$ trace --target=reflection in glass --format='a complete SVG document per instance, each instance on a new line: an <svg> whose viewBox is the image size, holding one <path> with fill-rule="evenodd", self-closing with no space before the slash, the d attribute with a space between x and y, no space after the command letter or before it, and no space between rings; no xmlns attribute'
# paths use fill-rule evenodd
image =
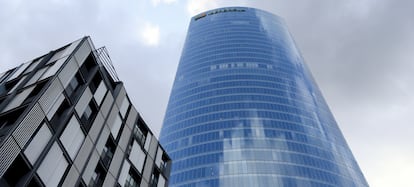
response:
<svg viewBox="0 0 414 187"><path fill-rule="evenodd" d="M177 71L160 137L161 143L173 160L170 182L170 186L319 186L368 186L319 90L304 62L283 20L275 15L256 9L239 7L231 7L208 11L192 19Z"/></svg>

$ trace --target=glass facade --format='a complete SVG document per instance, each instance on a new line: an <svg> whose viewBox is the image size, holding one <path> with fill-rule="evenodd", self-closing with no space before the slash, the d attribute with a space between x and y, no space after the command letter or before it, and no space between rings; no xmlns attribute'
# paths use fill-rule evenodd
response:
<svg viewBox="0 0 414 187"><path fill-rule="evenodd" d="M170 182L170 186L295 186L368 186L329 109L302 58L283 20L277 16L257 9L240 7L230 7L207 11L192 18L173 86L160 138L161 142L173 160Z"/></svg>

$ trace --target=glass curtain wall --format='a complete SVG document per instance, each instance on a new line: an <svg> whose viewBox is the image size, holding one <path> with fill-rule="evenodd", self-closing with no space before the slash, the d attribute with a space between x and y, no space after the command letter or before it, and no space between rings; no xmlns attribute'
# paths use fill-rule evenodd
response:
<svg viewBox="0 0 414 187"><path fill-rule="evenodd" d="M192 18L171 93L160 138L161 142L173 160L170 182L170 186L311 186L368 186L332 115L297 48L283 20L277 16L257 9L240 7L229 7L204 12Z"/></svg>

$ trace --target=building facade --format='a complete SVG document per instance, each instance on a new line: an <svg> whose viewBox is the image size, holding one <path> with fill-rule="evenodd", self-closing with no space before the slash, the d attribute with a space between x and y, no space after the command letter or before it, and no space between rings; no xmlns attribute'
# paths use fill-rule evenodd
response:
<svg viewBox="0 0 414 187"><path fill-rule="evenodd" d="M118 79L105 48L96 49L88 36L74 42L5 72L0 75L0 186L122 186L131 187L140 186L163 187L167 186L171 160L147 126L131 102L122 83Z"/></svg>
<svg viewBox="0 0 414 187"><path fill-rule="evenodd" d="M197 186L264 186L368 186L366 181L318 88L291 36L283 20L277 16L257 9L240 7L230 7L207 11L192 18L171 93L160 137L160 141L173 160L170 181L170 186L188 187Z"/></svg>

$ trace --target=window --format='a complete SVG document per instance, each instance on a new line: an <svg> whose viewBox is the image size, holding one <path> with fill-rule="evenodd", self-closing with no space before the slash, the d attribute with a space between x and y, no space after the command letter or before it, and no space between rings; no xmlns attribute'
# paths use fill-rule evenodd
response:
<svg viewBox="0 0 414 187"><path fill-rule="evenodd" d="M83 132L80 127L80 125L76 117L72 115L72 117L62 134L60 138L60 140L68 153L72 160L74 160L85 138L85 136Z"/></svg>
<svg viewBox="0 0 414 187"><path fill-rule="evenodd" d="M155 159L155 163L160 169L161 167L161 166L163 162L162 158L163 154L163 152L164 152L160 146L158 146L157 153Z"/></svg>
<svg viewBox="0 0 414 187"><path fill-rule="evenodd" d="M3 85L5 84L0 84L0 97L2 97L4 93L5 95L7 92L7 90L5 86Z"/></svg>
<svg viewBox="0 0 414 187"><path fill-rule="evenodd" d="M123 119L124 117L125 119L125 116L128 110L130 105L129 101L127 97L125 97L121 104L120 109L120 113Z"/></svg>
<svg viewBox="0 0 414 187"><path fill-rule="evenodd" d="M86 107L83 114L81 118L81 121L86 131L88 132L91 127L93 120L95 117L98 111L97 105L96 104L93 98Z"/></svg>
<svg viewBox="0 0 414 187"><path fill-rule="evenodd" d="M68 118L67 114L68 114L71 108L71 107L66 99L64 99L64 100L50 121L50 123L52 127L55 131L55 132L63 125L61 124L65 124L65 120Z"/></svg>
<svg viewBox="0 0 414 187"><path fill-rule="evenodd" d="M89 183L88 187L100 187L102 186L107 173L101 162L98 162L97 166L91 179Z"/></svg>
<svg viewBox="0 0 414 187"><path fill-rule="evenodd" d="M39 58L39 59L33 61L29 67L25 70L23 74L24 74L28 73L32 71L36 68L39 63L40 62L41 62L43 58Z"/></svg>
<svg viewBox="0 0 414 187"><path fill-rule="evenodd" d="M82 180L84 179L81 179L78 184L77 187L86 187L86 185L84 181Z"/></svg>
<svg viewBox="0 0 414 187"><path fill-rule="evenodd" d="M63 175L68 168L68 163L64 156L62 151L57 143L55 142L39 167L37 171L38 174L41 179L46 186L58 186Z"/></svg>
<svg viewBox="0 0 414 187"><path fill-rule="evenodd" d="M19 79L15 79L11 81L8 81L5 85L4 90L5 88L4 92L5 91L4 93L6 93L11 90L15 85L16 87L16 85L19 81Z"/></svg>
<svg viewBox="0 0 414 187"><path fill-rule="evenodd" d="M96 93L95 92L97 89L99 85L102 80L102 78L100 74L98 73L96 73L91 82L89 86L92 93Z"/></svg>
<svg viewBox="0 0 414 187"><path fill-rule="evenodd" d="M26 176L30 173L30 169L27 163L26 163L21 155L18 155L6 172L0 180L0 184L5 184L5 186L23 186L27 179L28 178L24 176Z"/></svg>
<svg viewBox="0 0 414 187"><path fill-rule="evenodd" d="M92 109L90 105L88 105L85 109L84 113L82 117L86 119L89 119L92 114Z"/></svg>
<svg viewBox="0 0 414 187"><path fill-rule="evenodd" d="M49 67L45 73L44 73L40 79L41 80L49 77L55 75L57 71L61 68L62 65L65 61L65 59L61 59L55 62L51 65Z"/></svg>
<svg viewBox="0 0 414 187"><path fill-rule="evenodd" d="M13 70L8 70L10 71L3 72L0 76L0 83L2 83L5 79L6 81L6 79L8 76L12 71Z"/></svg>
<svg viewBox="0 0 414 187"><path fill-rule="evenodd" d="M35 87L31 92L26 99L23 104L26 104L32 102L41 91L48 81L44 81L36 85L35 86Z"/></svg>
<svg viewBox="0 0 414 187"><path fill-rule="evenodd" d="M12 98L12 99L8 104L6 108L4 108L2 112L4 112L20 106L22 106L22 104L24 101L29 95L34 88L33 86L22 91Z"/></svg>
<svg viewBox="0 0 414 187"><path fill-rule="evenodd" d="M19 87L22 87L20 86L19 86L26 78L26 76L22 76L24 77L20 77L18 82L13 86L14 87L10 89L8 93L9 94L16 90L18 90Z"/></svg>
<svg viewBox="0 0 414 187"><path fill-rule="evenodd" d="M109 168L110 164L116 149L116 145L112 137L110 136L109 136L102 153L101 155L101 159L103 163L104 167Z"/></svg>
<svg viewBox="0 0 414 187"><path fill-rule="evenodd" d="M131 167L128 174L124 187L139 187L140 185L141 178L140 177L136 171Z"/></svg>
<svg viewBox="0 0 414 187"><path fill-rule="evenodd" d="M160 169L162 173L166 174L168 168L169 162L170 164L170 160L169 158L165 152L163 152L162 159L160 166Z"/></svg>
<svg viewBox="0 0 414 187"><path fill-rule="evenodd" d="M166 182L166 180L163 175L160 175L160 176L158 180L157 187L164 187Z"/></svg>
<svg viewBox="0 0 414 187"><path fill-rule="evenodd" d="M0 117L0 142L8 135L9 131L15 125L13 125L19 118L26 108L25 107L9 112L1 116Z"/></svg>
<svg viewBox="0 0 414 187"><path fill-rule="evenodd" d="M145 126L141 121L142 120L138 120L138 121L134 126L134 137L142 147L145 143L146 137L148 133L148 129Z"/></svg>
<svg viewBox="0 0 414 187"><path fill-rule="evenodd" d="M94 94L94 97L98 105L100 105L107 92L107 89L105 84L102 80Z"/></svg>
<svg viewBox="0 0 414 187"><path fill-rule="evenodd" d="M3 102L4 101L8 98L6 97L0 97L0 109ZM1 85L0 88L1 90Z"/></svg>
<svg viewBox="0 0 414 187"><path fill-rule="evenodd" d="M162 149L159 145L155 161L156 164L159 168L161 172L165 174L166 171L169 163L169 159L170 160L167 155Z"/></svg>
<svg viewBox="0 0 414 187"><path fill-rule="evenodd" d="M115 140L116 138L117 140L118 135L122 125L122 120L120 116L119 117L119 113L116 117L116 118L113 125L112 125L111 129L111 133Z"/></svg>
<svg viewBox="0 0 414 187"><path fill-rule="evenodd" d="M20 76L21 74L27 67L28 65L29 67L30 63L25 63L23 64L17 68L16 69L13 73L13 74L10 78L9 76L9 80L15 79L16 78Z"/></svg>
<svg viewBox="0 0 414 187"><path fill-rule="evenodd" d="M72 101L76 100L78 95L79 95L79 89L84 82L79 73L77 73L72 79L69 83L69 84L65 90L67 94L71 99Z"/></svg>
<svg viewBox="0 0 414 187"><path fill-rule="evenodd" d="M30 187L42 187L43 185L41 183L39 178L35 175L30 181L28 185Z"/></svg>
<svg viewBox="0 0 414 187"><path fill-rule="evenodd" d="M118 178L118 182L117 186L122 186L124 187L126 182L127 176L129 175L128 173L131 166L127 160L125 159L123 164L122 167L120 174Z"/></svg>
<svg viewBox="0 0 414 187"><path fill-rule="evenodd" d="M25 86L31 85L32 84L38 81L38 80L43 74L47 68L43 68L38 70L37 71L26 84Z"/></svg>
<svg viewBox="0 0 414 187"><path fill-rule="evenodd" d="M97 65L95 61L92 53L90 53L90 54L86 59L82 66L80 67L80 71L85 79L87 79L93 74L91 74L96 67L97 67Z"/></svg>
<svg viewBox="0 0 414 187"><path fill-rule="evenodd" d="M153 173L150 180L150 186L153 187L157 187L158 185L158 181L160 176L160 172L155 168L154 167Z"/></svg>
<svg viewBox="0 0 414 187"><path fill-rule="evenodd" d="M32 165L34 165L37 160L39 156L45 148L49 142L51 137L52 137L52 134L49 129L45 123L43 123L43 124L39 130L33 138L30 143L24 151L24 153L27 158Z"/></svg>
<svg viewBox="0 0 414 187"><path fill-rule="evenodd" d="M129 159L131 162L139 172L141 172L143 168L146 157L146 156L145 152L144 152L139 144L137 144L135 140L132 140L132 146L131 151L129 155Z"/></svg>
<svg viewBox="0 0 414 187"><path fill-rule="evenodd" d="M66 52L65 48L68 46L65 46L61 48L56 50L53 55L50 59L46 64L47 65L61 58L62 57L64 57L61 55L65 54L65 50Z"/></svg>

